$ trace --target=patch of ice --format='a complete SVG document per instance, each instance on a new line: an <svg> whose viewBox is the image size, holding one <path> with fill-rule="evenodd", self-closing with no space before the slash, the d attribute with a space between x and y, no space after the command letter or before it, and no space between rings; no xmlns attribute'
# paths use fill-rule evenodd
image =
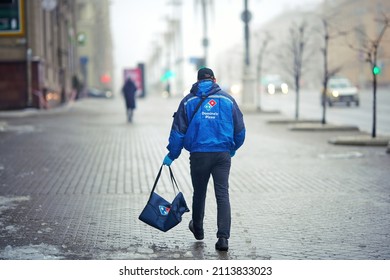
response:
<svg viewBox="0 0 390 280"><path fill-rule="evenodd" d="M176 253L173 255L174 260L175 259L179 259L180 258L180 254Z"/></svg>
<svg viewBox="0 0 390 280"><path fill-rule="evenodd" d="M17 247L13 247L8 244L3 251L0 251L0 259L21 260L54 260L63 259L59 250L54 246L42 243L38 245L33 245Z"/></svg>
<svg viewBox="0 0 390 280"><path fill-rule="evenodd" d="M152 249L148 248L138 248L137 251L137 253L144 254L153 254L154 252Z"/></svg>
<svg viewBox="0 0 390 280"><path fill-rule="evenodd" d="M15 132L19 134L26 133L30 133L38 130L33 126L31 125L7 125L3 131L11 131Z"/></svg>
<svg viewBox="0 0 390 280"><path fill-rule="evenodd" d="M193 257L193 253L191 252L186 252L184 255L185 258L188 258Z"/></svg>
<svg viewBox="0 0 390 280"><path fill-rule="evenodd" d="M29 196L22 196L12 197L8 197L0 196L0 205L4 205L12 203L17 202L27 201L31 199L30 198Z"/></svg>
<svg viewBox="0 0 390 280"><path fill-rule="evenodd" d="M53 229L49 227L44 229L43 228L43 232L49 233L53 231Z"/></svg>
<svg viewBox="0 0 390 280"><path fill-rule="evenodd" d="M0 196L0 213L1 215L2 211L12 208L15 204L23 201L27 201L31 199L30 198L29 196L24 196L8 197Z"/></svg>
<svg viewBox="0 0 390 280"><path fill-rule="evenodd" d="M18 231L16 230L18 230L16 226L10 225L8 226L6 226L5 229L7 231L10 233L14 233Z"/></svg>
<svg viewBox="0 0 390 280"><path fill-rule="evenodd" d="M156 258L157 256L154 254L149 255L141 254L134 252L112 252L108 253L104 253L94 257L97 259L101 259L108 260L106 259L115 260L127 260L132 259L143 260L147 260L152 258Z"/></svg>

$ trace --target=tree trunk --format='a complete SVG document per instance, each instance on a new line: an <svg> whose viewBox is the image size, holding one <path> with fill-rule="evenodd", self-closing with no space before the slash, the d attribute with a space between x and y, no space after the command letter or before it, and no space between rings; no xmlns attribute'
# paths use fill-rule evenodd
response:
<svg viewBox="0 0 390 280"><path fill-rule="evenodd" d="M375 138L376 136L376 100L377 82L377 78L375 74L373 74L373 122L372 133L372 137Z"/></svg>
<svg viewBox="0 0 390 280"><path fill-rule="evenodd" d="M295 84L296 82L296 106L295 119L298 120L299 118L299 100L300 88L299 83L299 79L300 78L296 79Z"/></svg>

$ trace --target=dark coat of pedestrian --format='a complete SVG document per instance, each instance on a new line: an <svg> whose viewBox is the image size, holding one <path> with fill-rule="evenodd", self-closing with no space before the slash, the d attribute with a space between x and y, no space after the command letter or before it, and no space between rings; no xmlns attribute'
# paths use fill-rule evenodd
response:
<svg viewBox="0 0 390 280"><path fill-rule="evenodd" d="M175 114L169 138L168 153L164 159L163 164L170 165L180 154L183 147L190 152L190 169L193 188L192 219L189 225L189 229L197 240L202 240L204 236L203 222L205 213L205 202L209 177L213 176L214 187L217 203L217 236L218 240L214 247L219 251L228 251L228 240L230 236L231 222L231 213L229 195L229 176L231 164L231 158L244 142L246 131L242 114L234 98L222 90L216 82L213 71L208 68L203 68L198 71L198 81L192 87L191 91L181 102Z"/></svg>
<svg viewBox="0 0 390 280"><path fill-rule="evenodd" d="M126 111L128 122L132 122L133 116L133 112L136 107L136 94L137 88L135 84L131 79L132 78L127 78L127 79L122 89L122 92L124 96L126 104Z"/></svg>

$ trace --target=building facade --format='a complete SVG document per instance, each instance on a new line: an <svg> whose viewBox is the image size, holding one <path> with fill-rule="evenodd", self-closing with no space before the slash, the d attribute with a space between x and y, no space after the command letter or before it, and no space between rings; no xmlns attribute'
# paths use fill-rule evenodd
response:
<svg viewBox="0 0 390 280"><path fill-rule="evenodd" d="M0 4L0 110L24 109L29 107L42 108L52 108L87 95L88 87L94 87L102 89L109 89L113 86L111 79L113 70L109 4L109 0L97 0L93 1L81 0L4 0Z"/></svg>
<svg viewBox="0 0 390 280"><path fill-rule="evenodd" d="M11 0L0 3L3 25L0 31L0 109L19 109L28 107L45 108L51 108L67 101L74 95L74 88L73 81L77 75L77 45L74 35L76 30L75 11L75 4L73 0L52 1L30 0ZM12 23L17 12L17 23ZM10 32L15 26L18 32ZM7 21L12 22L7 25ZM9 18L5 17L7 13Z"/></svg>
<svg viewBox="0 0 390 280"><path fill-rule="evenodd" d="M103 90L112 90L113 86L112 82L113 70L112 39L110 25L110 0L77 0L77 36L79 44L78 49L80 71L80 75L85 91L89 88L95 88Z"/></svg>

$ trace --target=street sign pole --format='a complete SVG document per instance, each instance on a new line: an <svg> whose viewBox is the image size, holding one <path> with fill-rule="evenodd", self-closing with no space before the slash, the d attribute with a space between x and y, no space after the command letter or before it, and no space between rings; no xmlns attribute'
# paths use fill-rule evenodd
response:
<svg viewBox="0 0 390 280"><path fill-rule="evenodd" d="M256 82L254 72L251 66L250 59L250 38L249 23L252 17L251 13L248 9L248 0L244 0L244 10L241 16L241 18L244 23L244 29L245 51L245 55L243 69L243 76L242 81L243 85L242 100L241 108L245 111L255 111L257 102L256 101Z"/></svg>

